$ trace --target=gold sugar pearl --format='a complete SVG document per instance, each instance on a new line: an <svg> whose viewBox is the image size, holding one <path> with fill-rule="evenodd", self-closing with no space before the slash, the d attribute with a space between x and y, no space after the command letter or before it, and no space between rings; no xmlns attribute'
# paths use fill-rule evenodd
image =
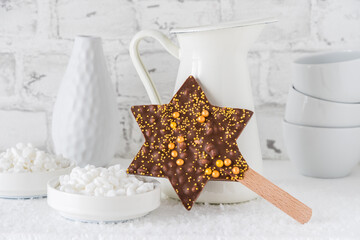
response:
<svg viewBox="0 0 360 240"><path fill-rule="evenodd" d="M219 159L219 160L216 161L216 166L220 168L223 167L224 163L223 161Z"/></svg>
<svg viewBox="0 0 360 240"><path fill-rule="evenodd" d="M230 166L232 162L230 159L225 159L224 162L225 167L226 166Z"/></svg>
<svg viewBox="0 0 360 240"><path fill-rule="evenodd" d="M182 166L184 164L184 160L182 159L178 159L177 158L176 163L178 166Z"/></svg>
<svg viewBox="0 0 360 240"><path fill-rule="evenodd" d="M203 116L199 116L197 119L198 122L203 123L205 122L205 117Z"/></svg>
<svg viewBox="0 0 360 240"><path fill-rule="evenodd" d="M203 115L201 116L208 117L209 115L209 111L205 110L203 110L201 114Z"/></svg>
<svg viewBox="0 0 360 240"><path fill-rule="evenodd" d="M174 158L178 156L178 152L176 150L172 150L174 151L171 151L171 156L174 157Z"/></svg>
<svg viewBox="0 0 360 240"><path fill-rule="evenodd" d="M179 112L175 112L171 115L175 118L177 118L181 115L180 114Z"/></svg>
<svg viewBox="0 0 360 240"><path fill-rule="evenodd" d="M240 171L239 167L233 167L232 170L233 174L237 174L236 175L240 173Z"/></svg>
<svg viewBox="0 0 360 240"><path fill-rule="evenodd" d="M183 140L185 140L183 136L178 136L177 141L177 142L181 143L185 141Z"/></svg>
<svg viewBox="0 0 360 240"><path fill-rule="evenodd" d="M169 149L171 150L175 148L175 144L173 143L169 143L168 146Z"/></svg>
<svg viewBox="0 0 360 240"><path fill-rule="evenodd" d="M220 174L219 171L215 170L212 172L212 177L217 178L221 175Z"/></svg>
<svg viewBox="0 0 360 240"><path fill-rule="evenodd" d="M212 174L212 170L209 168L208 167L205 171L206 176L207 175L211 175Z"/></svg>
<svg viewBox="0 0 360 240"><path fill-rule="evenodd" d="M170 127L174 129L174 128L178 127L177 126L176 122L171 122L170 125Z"/></svg>

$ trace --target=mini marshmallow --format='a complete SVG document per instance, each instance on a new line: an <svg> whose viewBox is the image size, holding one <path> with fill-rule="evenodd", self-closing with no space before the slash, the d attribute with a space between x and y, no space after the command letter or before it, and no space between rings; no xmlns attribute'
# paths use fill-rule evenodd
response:
<svg viewBox="0 0 360 240"><path fill-rule="evenodd" d="M15 147L8 148L4 152L0 153L0 172L18 173L33 172L45 172L58 170L58 169L70 167L72 165L71 161L65 158L60 155L53 155L40 150L36 148L31 144L18 143Z"/></svg>
<svg viewBox="0 0 360 240"><path fill-rule="evenodd" d="M121 168L120 164L118 164L107 168L97 168L91 165L88 165L83 168L77 167L74 168L69 175L64 175L59 177L59 183L58 190L70 193L74 193L91 196L103 196L107 197L122 196L128 196L148 192L154 190L154 184L150 182L145 182L132 175L127 175L125 170Z"/></svg>

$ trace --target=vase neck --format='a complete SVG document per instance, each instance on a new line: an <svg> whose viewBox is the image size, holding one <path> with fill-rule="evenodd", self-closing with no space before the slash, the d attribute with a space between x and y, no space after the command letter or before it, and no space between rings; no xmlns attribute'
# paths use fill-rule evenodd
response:
<svg viewBox="0 0 360 240"><path fill-rule="evenodd" d="M100 37L88 36L77 36L74 41L74 45L73 52L77 50L78 49L89 49L99 51L103 52L102 51L102 42Z"/></svg>

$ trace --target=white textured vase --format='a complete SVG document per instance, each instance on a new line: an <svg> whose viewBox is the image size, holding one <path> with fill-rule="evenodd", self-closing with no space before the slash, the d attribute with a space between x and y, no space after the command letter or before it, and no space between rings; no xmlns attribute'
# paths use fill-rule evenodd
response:
<svg viewBox="0 0 360 240"><path fill-rule="evenodd" d="M55 105L53 110L52 129L52 134L55 152L75 161L80 166L91 164L98 166L105 166L111 162L116 150L116 146L118 142L119 117L117 107L115 93L112 86L106 64L101 42L101 38L80 36L76 38L70 60L58 93Z"/></svg>

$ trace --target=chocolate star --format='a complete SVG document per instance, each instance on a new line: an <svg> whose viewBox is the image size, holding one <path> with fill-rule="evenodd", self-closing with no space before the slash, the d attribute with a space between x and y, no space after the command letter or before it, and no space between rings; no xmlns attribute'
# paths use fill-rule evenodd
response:
<svg viewBox="0 0 360 240"><path fill-rule="evenodd" d="M216 180L235 181L243 178L244 172L248 169L248 165L239 151L236 140L250 119L253 113L248 110L214 106L210 104L201 88L195 79L191 75L174 96L169 104L157 105L133 106L131 110L145 138L145 142L128 168L128 173L148 176L168 178L186 209L190 210L208 180Z"/></svg>

